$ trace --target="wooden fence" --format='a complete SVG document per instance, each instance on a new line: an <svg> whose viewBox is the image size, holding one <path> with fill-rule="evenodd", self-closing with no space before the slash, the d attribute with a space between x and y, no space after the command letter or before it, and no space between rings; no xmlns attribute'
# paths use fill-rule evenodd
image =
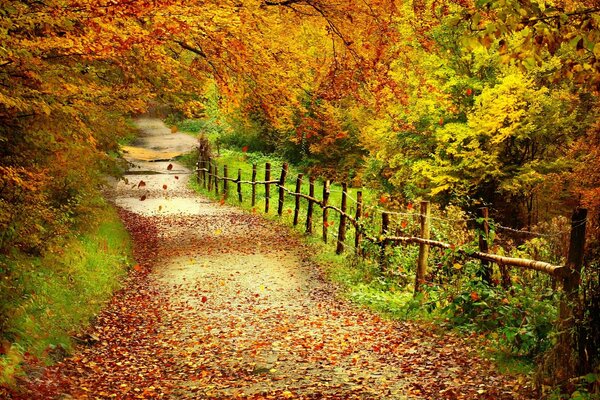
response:
<svg viewBox="0 0 600 400"><path fill-rule="evenodd" d="M340 214L336 242L336 253L341 254L349 245L345 243L348 224L354 229L354 250L364 257L363 242L368 242L379 248L380 265L384 266L386 247L401 244L413 244L419 246L419 250L414 289L415 296L426 281L429 248L433 247L450 250L463 256L480 260L483 280L492 285L492 262L498 265L502 280L502 286L506 289L511 285L508 267L515 267L542 272L553 277L555 282L561 282L562 292L558 305L559 317L557 323L557 354L569 354L575 347L575 310L580 302L580 283L584 257L587 217L587 209L577 208L572 215L569 246L566 265L555 265L546 262L528 259L508 257L490 253L488 248L490 236L488 213L487 208L480 208L476 219L479 242L479 251L469 251L454 245L430 239L431 218L429 201L421 202L419 215L419 236L395 236L390 234L390 212L382 211L381 216L381 228L379 237L371 236L366 230L363 198L361 190L356 193L356 207L354 215L350 215L347 208L348 189L346 184L342 184L341 199L338 207L330 203L330 181L322 182L322 198L318 199L315 194L315 177L308 177L309 195L301 193L304 176L300 174L296 177L294 190L287 188L288 164L283 165L278 179L271 179L271 164L265 163L265 180L257 181L257 164L252 165L252 176L250 181L242 180L242 172L238 169L236 178L229 177L227 166L223 166L223 174L219 175L217 164L211 160L207 142L201 142L197 167L198 181L204 188L218 194L221 186L223 198L229 195L229 183L236 185L238 201L243 202L242 185L251 185L251 203L254 208L257 204L257 186L264 186L264 209L268 214L270 205L271 187L274 186L278 193L278 203L277 212L280 218L283 214L285 196L294 197L293 225L298 226L301 212L301 199L307 200L305 231L309 234L314 234L313 219L315 206L320 207L322 214L322 241L328 242L330 223L330 211Z"/></svg>
<svg viewBox="0 0 600 400"><path fill-rule="evenodd" d="M265 191L264 204L265 212L269 212L270 190L272 185L278 190L278 203L277 214L282 217L285 195L294 197L294 209L293 224L298 226L300 213L300 198L308 201L306 212L306 233L313 234L313 216L316 205L322 209L322 238L325 243L328 239L330 211L340 214L337 236L336 253L341 254L346 246L346 233L349 223L355 231L354 247L356 252L364 256L362 250L363 242L367 241L379 247L382 265L385 259L386 247L401 244L410 244L419 245L419 252L414 290L416 295L426 281L428 256L430 247L449 249L464 256L480 260L483 280L491 284L492 270L492 262L498 265L502 279L502 287L507 288L511 285L508 267L514 267L543 272L553 277L562 284L562 295L558 304L559 316L557 327L559 333L557 341L560 354L567 354L575 348L574 325L574 311L579 303L581 272L583 265L587 218L587 210L580 208L575 210L571 219L571 231L566 265L554 265L541 261L501 256L489 253L489 224L487 208L481 208L476 222L479 239L479 251L468 251L451 244L430 239L431 214L429 202L423 201L418 215L420 228L419 236L394 236L390 234L390 213L383 211L381 218L381 231L379 237L369 235L364 225L362 192L357 191L355 215L349 215L347 208L347 185L343 182L341 200L338 208L330 203L330 181L323 181L322 199L315 198L315 177L308 177L309 187L308 194L300 193L304 176L300 173L296 178L294 191L286 187L286 180L288 173L288 164L283 165L278 179L271 179L271 164L265 163L265 180L257 181L257 164L252 165L252 177L250 181L242 180L242 171L238 169L236 178L229 178L227 166L223 166L223 174L219 176L217 165L209 158L208 142L204 148L201 141L197 170L199 183L206 189L219 193L219 184L221 184L223 197L229 196L229 183L236 184L238 201L242 202L242 184L252 185L252 206L256 207L256 187L264 184Z"/></svg>
<svg viewBox="0 0 600 400"><path fill-rule="evenodd" d="M251 204L256 207L256 187L264 185L264 209L267 214L270 207L271 187L276 188L278 195L277 213L281 217L283 213L285 195L295 197L293 216L294 227L299 224L301 198L307 200L305 232L309 234L314 234L313 217L316 207L320 207L322 214L322 240L327 243L330 227L329 220L331 211L339 214L339 222L337 234L336 253L342 254L346 246L346 234L350 224L355 231L354 249L357 253L362 254L361 249L365 240L379 247L383 259L386 247L401 244L412 244L420 246L415 281L415 293L419 291L426 278L429 249L433 247L451 250L466 257L481 260L484 280L491 284L492 270L492 263L498 264L501 273L503 286L510 286L510 280L507 267L515 267L543 272L561 280L568 293L574 296L579 280L583 259L587 211L583 209L577 209L572 216L570 245L566 266L556 265L541 261L504 256L488 253L489 225L487 208L479 208L479 216L476 220L478 225L479 251L468 251L451 244L430 239L430 228L431 224L430 205L428 201L421 202L418 216L420 224L420 236L396 236L389 234L390 212L382 212L381 225L381 234L377 237L369 235L365 228L363 217L363 198L361 190L357 192L355 215L349 215L347 207L347 185L343 182L340 206L330 205L330 181L323 181L322 198L317 198L315 194L315 177L309 177L309 195L301 193L301 188L304 177L301 173L295 178L295 186L293 190L286 187L288 172L288 164L283 164L278 179L272 179L270 162L265 164L264 180L257 180L257 165L253 164L251 180L242 180L242 172L238 169L236 178L230 177L227 165L222 167L222 175L219 175L217 164L208 155L208 150L201 145L197 167L198 181L204 188L217 194L222 190L221 195L226 199L230 194L230 183L236 186L238 201L243 202L242 185L252 185Z"/></svg>

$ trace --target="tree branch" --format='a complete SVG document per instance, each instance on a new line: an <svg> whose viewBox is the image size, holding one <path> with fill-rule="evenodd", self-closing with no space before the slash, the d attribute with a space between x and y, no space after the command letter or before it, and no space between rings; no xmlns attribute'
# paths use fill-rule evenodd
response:
<svg viewBox="0 0 600 400"><path fill-rule="evenodd" d="M209 58L205 52L199 47L195 47L181 40L175 40L175 43L182 47L182 48L191 52L203 58L209 64L212 69L214 73L219 79L224 80L214 64Z"/></svg>
<svg viewBox="0 0 600 400"><path fill-rule="evenodd" d="M549 15L541 17L529 18L524 19L522 22L526 24L531 23L550 20L559 18L563 15L570 17L583 15L587 15L600 12L600 8L593 8L591 9L582 10L578 11L569 13L562 14L564 13L558 13L553 15Z"/></svg>
<svg viewBox="0 0 600 400"><path fill-rule="evenodd" d="M267 6L290 6L294 4L306 2L306 0L288 0L278 1L266 0L262 3Z"/></svg>
<svg viewBox="0 0 600 400"><path fill-rule="evenodd" d="M180 40L176 40L175 43L182 47L182 48L202 57L202 58L206 59L208 58L205 52L200 48L194 47L189 44L185 42Z"/></svg>

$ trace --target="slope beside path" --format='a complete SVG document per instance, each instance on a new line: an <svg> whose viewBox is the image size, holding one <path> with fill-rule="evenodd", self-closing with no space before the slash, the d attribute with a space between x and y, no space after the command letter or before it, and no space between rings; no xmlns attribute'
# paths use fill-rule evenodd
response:
<svg viewBox="0 0 600 400"><path fill-rule="evenodd" d="M450 333L441 335L412 323L387 321L338 299L334 288L323 279L318 268L308 260L310 252L294 233L256 215L210 201L187 189L190 171L170 159L173 155L193 148L195 141L184 135L173 134L158 120L145 119L137 121L142 134L127 155L131 168L126 180L119 183L110 193L134 239L137 264L124 286L96 319L85 336L90 339L75 354L24 383L25 399L145 399L154 398L177 399L518 399L533 398L528 389L516 379L498 374L489 362L479 357L468 341Z"/></svg>

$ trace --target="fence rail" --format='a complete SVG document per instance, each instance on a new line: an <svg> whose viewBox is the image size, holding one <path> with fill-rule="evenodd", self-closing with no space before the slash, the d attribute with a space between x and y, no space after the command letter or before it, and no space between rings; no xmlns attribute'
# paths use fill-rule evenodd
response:
<svg viewBox="0 0 600 400"><path fill-rule="evenodd" d="M270 189L273 185L278 192L278 215L281 216L286 195L295 197L293 225L298 225L301 208L300 198L308 201L306 212L306 233L313 234L313 217L315 206L321 207L323 222L322 240L328 242L329 210L339 214L339 223L336 244L336 253L341 254L349 245L345 243L348 223L355 229L354 249L357 253L362 254L362 242L367 241L379 247L383 266L386 247L401 244L410 244L419 245L419 253L415 283L415 292L420 291L420 285L426 280L428 255L430 247L440 248L453 251L465 257L476 259L482 261L483 279L491 283L492 262L499 265L504 287L510 284L507 266L515 267L542 272L564 280L569 279L574 270L580 267L556 265L537 260L509 257L489 253L489 225L487 208L481 208L477 219L479 242L479 251L469 251L452 244L430 239L430 228L431 218L429 201L421 202L420 214L410 214L418 217L420 224L420 236L398 236L390 235L389 228L391 212L381 212L381 233L379 237L370 236L364 226L364 208L362 192L358 190L356 198L356 215L351 215L347 210L348 189L346 184L342 183L341 200L340 207L330 204L329 196L331 190L329 181L324 181L322 199L317 198L315 194L315 177L309 177L309 195L300 192L304 176L300 173L296 178L294 191L285 186L288 173L288 163L283 164L279 179L271 179L271 163L265 163L265 179L261 181L256 180L257 172L257 164L252 165L252 180L242 180L240 169L236 178L229 177L227 166L223 166L223 175L219 176L217 164L201 149L196 170L199 182L205 188L219 194L219 183L222 183L222 195L226 198L229 194L228 182L236 183L239 203L243 201L241 186L245 184L252 186L252 206L256 206L256 186L265 186L265 212L269 212ZM585 231L585 221L580 220L581 213L575 212L572 217L572 237L580 237L581 233L573 233L576 229ZM570 250L583 252L583 245L571 243Z"/></svg>

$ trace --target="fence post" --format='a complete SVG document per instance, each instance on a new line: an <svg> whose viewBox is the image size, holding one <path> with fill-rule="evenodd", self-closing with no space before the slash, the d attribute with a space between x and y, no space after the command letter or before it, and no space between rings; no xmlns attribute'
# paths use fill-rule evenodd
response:
<svg viewBox="0 0 600 400"><path fill-rule="evenodd" d="M207 160L208 178L207 176L208 182L208 190L209 192L212 191L212 164L210 158Z"/></svg>
<svg viewBox="0 0 600 400"><path fill-rule="evenodd" d="M565 292L570 295L574 295L578 291L582 266L583 262L585 243L586 224L587 218L587 209L581 208L575 210L572 216L570 241L567 262L568 273L563 280Z"/></svg>
<svg viewBox="0 0 600 400"><path fill-rule="evenodd" d="M309 199L308 202L307 212L306 227L306 233L311 234L313 233L313 206L314 208L313 200ZM314 177L310 176L312 177L309 177L309 197L314 198L315 188L314 181Z"/></svg>
<svg viewBox="0 0 600 400"><path fill-rule="evenodd" d="M285 181L287 176L288 170L288 163L284 163L282 167L282 169L279 181L279 187L278 210L278 216L281 217L283 213L285 190Z"/></svg>
<svg viewBox="0 0 600 400"><path fill-rule="evenodd" d="M200 144L198 149L197 176L198 181L199 185L202 185L202 187L206 188L206 173L204 170L205 159L204 154L205 156L206 151L203 144Z"/></svg>
<svg viewBox="0 0 600 400"><path fill-rule="evenodd" d="M196 165L196 170L197 180L199 185L202 185L203 180L202 179L202 170L201 172L202 166L202 156L201 149L199 149L199 153L198 159Z"/></svg>
<svg viewBox="0 0 600 400"><path fill-rule="evenodd" d="M347 217L346 219L347 201L347 183L342 183L342 189L341 208L342 214L340 214L340 221L339 226L337 246L336 250L336 254L342 254L344 250L344 243L346 236L346 225Z"/></svg>
<svg viewBox="0 0 600 400"><path fill-rule="evenodd" d="M295 193L296 193L295 198L295 206L293 224L295 226L297 226L299 217L300 205L300 198L301 197L296 194L300 193L301 189L303 174L298 174L296 182Z"/></svg>
<svg viewBox="0 0 600 400"><path fill-rule="evenodd" d="M427 272L427 262L429 250L429 245L424 244L420 244L417 271L415 281L415 294L419 292L421 284L425 281L425 277ZM430 203L427 201L421 201L420 218L420 222L421 228L420 237L424 239L430 239Z"/></svg>
<svg viewBox="0 0 600 400"><path fill-rule="evenodd" d="M215 194L218 195L219 193L219 184L218 169L218 165L216 161L215 160L213 169L214 173L214 184Z"/></svg>
<svg viewBox="0 0 600 400"><path fill-rule="evenodd" d="M237 187L238 199L241 204L243 202L242 193L241 174L241 169L242 168L238 169L237 182Z"/></svg>
<svg viewBox="0 0 600 400"><path fill-rule="evenodd" d="M510 276L509 269L510 268L503 264L498 263L500 264L498 264L501 275L501 284L502 288L506 290L510 289L510 288L512 284Z"/></svg>
<svg viewBox="0 0 600 400"><path fill-rule="evenodd" d="M361 254L360 247L360 243L362 239L362 232L360 222L361 217L362 219L363 208L362 191L357 191L357 202L355 220L356 220L355 235L355 247L357 254Z"/></svg>
<svg viewBox="0 0 600 400"><path fill-rule="evenodd" d="M224 165L223 168L223 197L226 198L228 197L228 169L227 165Z"/></svg>
<svg viewBox="0 0 600 400"><path fill-rule="evenodd" d="M329 210L327 206L330 194L330 181L326 180L323 184L323 197L322 204L323 208L322 221L323 219L322 239L324 243L328 243L328 216Z"/></svg>
<svg viewBox="0 0 600 400"><path fill-rule="evenodd" d="M266 180L265 187L265 213L268 213L269 211L270 189L270 185L268 182L269 182L271 178L271 164L267 162L266 164L265 162L265 182Z"/></svg>
<svg viewBox="0 0 600 400"><path fill-rule="evenodd" d="M256 187L257 169L257 165L253 163L252 168L252 179L251 177L252 185L251 205L250 206L255 207L256 201Z"/></svg>
<svg viewBox="0 0 600 400"><path fill-rule="evenodd" d="M585 354L581 353L584 347L577 345L574 335L576 334L573 328L574 324L573 318L574 314L574 309L578 306L579 300L579 290L581 274L584 258L587 214L587 209L579 208L574 211L571 222L571 229L569 247L566 265L567 268L562 278L563 286L563 294L560 302L559 311L559 328L560 334L557 345L557 354L561 354L564 358L564 362L562 365L564 377L569 377L576 376L575 373L580 365L585 359ZM575 361L571 356L575 350L579 358Z"/></svg>
<svg viewBox="0 0 600 400"><path fill-rule="evenodd" d="M387 242L386 237L389 232L390 214L386 212L382 212L382 219L380 239L380 246L379 263L382 270L386 267L386 260L385 253Z"/></svg>
<svg viewBox="0 0 600 400"><path fill-rule="evenodd" d="M482 207L477 210L478 218L477 224L479 232L478 231L479 241L479 250L484 253L488 253L489 249L489 225L488 221L489 211L487 207ZM491 263L487 260L481 260L481 276L484 282L491 286L492 283L492 268Z"/></svg>
<svg viewBox="0 0 600 400"><path fill-rule="evenodd" d="M202 170L202 185L205 190L207 188L207 184L208 174L207 169L208 169L206 165L207 161L206 158L202 158L201 168Z"/></svg>

